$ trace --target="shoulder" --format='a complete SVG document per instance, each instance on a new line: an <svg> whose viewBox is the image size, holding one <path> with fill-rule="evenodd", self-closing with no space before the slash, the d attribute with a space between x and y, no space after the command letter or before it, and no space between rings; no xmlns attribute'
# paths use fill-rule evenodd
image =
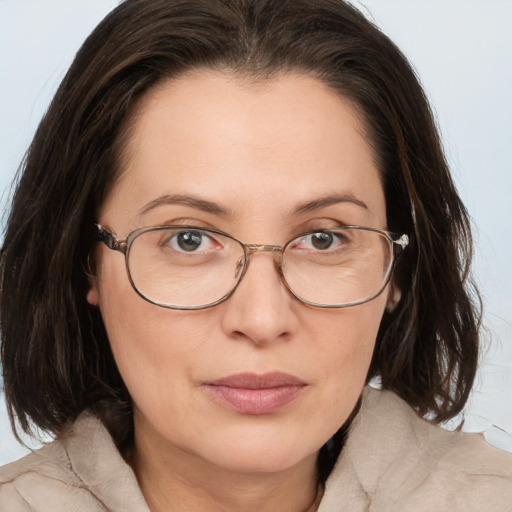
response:
<svg viewBox="0 0 512 512"><path fill-rule="evenodd" d="M32 453L20 460L0 468L0 511L63 512L81 510L93 512L104 512L108 510L120 510L138 512L148 512L132 470L123 460L106 429L99 420L90 414L84 412L63 434L59 439Z"/></svg>
<svg viewBox="0 0 512 512"><path fill-rule="evenodd" d="M55 441L17 461L0 468L0 510L8 510L13 512L24 511L39 511L72 510L72 504L83 499L87 504L87 497L81 488L80 482L73 470L66 452L62 445L59 441Z"/></svg>
<svg viewBox="0 0 512 512"><path fill-rule="evenodd" d="M415 411L403 400L394 393L389 391L381 391L368 388L365 392L366 410L365 414L367 425L374 424L377 428L382 441L388 439L391 443L391 447L400 449L402 454L421 455L426 464L434 464L436 468L448 467L469 473L482 474L493 474L507 478L512 478L512 454L498 449L487 443L482 435L478 433L468 433L460 431L448 431L419 417Z"/></svg>
<svg viewBox="0 0 512 512"><path fill-rule="evenodd" d="M481 435L458 432L449 432L418 417L413 409L392 392L365 389L362 409L354 424L337 466L333 472L334 479L340 479L340 473L350 473L373 507L368 510L390 511L403 510L417 512L434 510L472 511L491 510L495 512L510 512L512 500L512 454L497 449L489 445Z"/></svg>
<svg viewBox="0 0 512 512"><path fill-rule="evenodd" d="M393 393L384 391L373 393L372 399L375 410L381 417L378 423L383 436L382 441L390 440L393 448L390 454L392 461L384 473L385 482L390 486L399 484L405 502L411 510L423 510L425 500L455 510L480 510L509 511L512 503L512 454L500 450L488 444L481 434L473 434L461 432L449 432L420 418L416 414L406 403Z"/></svg>

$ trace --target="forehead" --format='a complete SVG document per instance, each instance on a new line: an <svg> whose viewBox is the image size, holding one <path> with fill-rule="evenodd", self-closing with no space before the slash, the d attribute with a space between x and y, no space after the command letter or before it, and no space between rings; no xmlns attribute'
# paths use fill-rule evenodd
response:
<svg viewBox="0 0 512 512"><path fill-rule="evenodd" d="M354 195L364 202L383 203L381 180L357 110L352 103L313 77L300 74L283 74L265 81L250 81L225 73L209 71L196 71L159 84L142 99L132 120L132 126L123 157L123 174L107 199L107 205L115 199L118 204L130 202L140 207L162 194L190 194L221 203L233 211L280 206L282 211L293 209L293 205L332 193L346 193ZM375 208L382 210L382 204L377 204Z"/></svg>
<svg viewBox="0 0 512 512"><path fill-rule="evenodd" d="M210 148L214 129L216 148L232 147L237 143L246 147L250 144L255 151L259 148L267 152L270 147L295 142L300 148L305 137L317 143L323 140L326 146L330 141L326 131L333 131L340 144L345 140L363 151L369 150L364 124L356 106L350 101L319 80L307 74L291 73L282 73L270 79L257 80L225 72L206 70L196 70L159 84L148 92L139 103L132 120L133 127L132 136L129 141L127 155L148 157L144 150L154 150L162 138L195 144L202 143L204 151ZM344 151L345 159L349 159L352 153ZM153 148L149 137L154 139Z"/></svg>

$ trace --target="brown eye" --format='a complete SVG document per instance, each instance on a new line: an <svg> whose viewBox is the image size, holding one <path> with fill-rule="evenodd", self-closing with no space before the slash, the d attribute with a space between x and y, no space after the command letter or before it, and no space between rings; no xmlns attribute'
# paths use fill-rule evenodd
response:
<svg viewBox="0 0 512 512"><path fill-rule="evenodd" d="M187 252L191 252L197 250L201 246L203 239L203 235L199 232L191 231L186 232L181 232L176 235L176 242L179 248Z"/></svg>
<svg viewBox="0 0 512 512"><path fill-rule="evenodd" d="M322 232L318 232L320 233L315 233L311 235L311 244L315 249L322 250L326 250L330 248L333 244L334 236L332 233Z"/></svg>

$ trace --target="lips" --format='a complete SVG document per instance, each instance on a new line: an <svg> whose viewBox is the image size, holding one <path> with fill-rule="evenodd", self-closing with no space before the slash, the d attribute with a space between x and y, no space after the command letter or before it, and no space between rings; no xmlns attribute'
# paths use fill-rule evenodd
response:
<svg viewBox="0 0 512 512"><path fill-rule="evenodd" d="M276 412L297 398L303 392L307 385L306 383L294 376L279 372L274 372L260 375L245 373L233 375L210 382L204 384L205 389L210 396L222 404L243 414L260 415Z"/></svg>

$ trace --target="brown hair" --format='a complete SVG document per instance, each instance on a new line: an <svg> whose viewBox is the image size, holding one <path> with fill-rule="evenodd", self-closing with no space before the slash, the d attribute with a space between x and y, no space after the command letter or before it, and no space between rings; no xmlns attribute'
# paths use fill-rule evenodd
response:
<svg viewBox="0 0 512 512"><path fill-rule="evenodd" d="M94 241L93 223L97 210L116 175L130 113L138 99L158 82L195 68L226 69L246 77L264 79L284 71L297 71L311 74L354 102L362 115L385 187L389 230L408 233L412 244L400 259L395 275L403 296L397 308L383 317L368 378L380 374L383 386L397 393L422 415L430 411L438 422L455 416L465 404L474 379L478 355L479 312L471 298L467 282L471 255L471 237L468 216L450 177L433 117L416 75L398 48L357 10L341 0L126 0L106 17L82 46L40 125L27 154L13 200L1 256L0 320L5 391L13 427L15 415L23 431L30 431L30 421L40 428L55 433L87 407L101 416L120 447L131 441L132 425L129 395L114 362L99 310L86 303L88 280L83 268Z"/></svg>

